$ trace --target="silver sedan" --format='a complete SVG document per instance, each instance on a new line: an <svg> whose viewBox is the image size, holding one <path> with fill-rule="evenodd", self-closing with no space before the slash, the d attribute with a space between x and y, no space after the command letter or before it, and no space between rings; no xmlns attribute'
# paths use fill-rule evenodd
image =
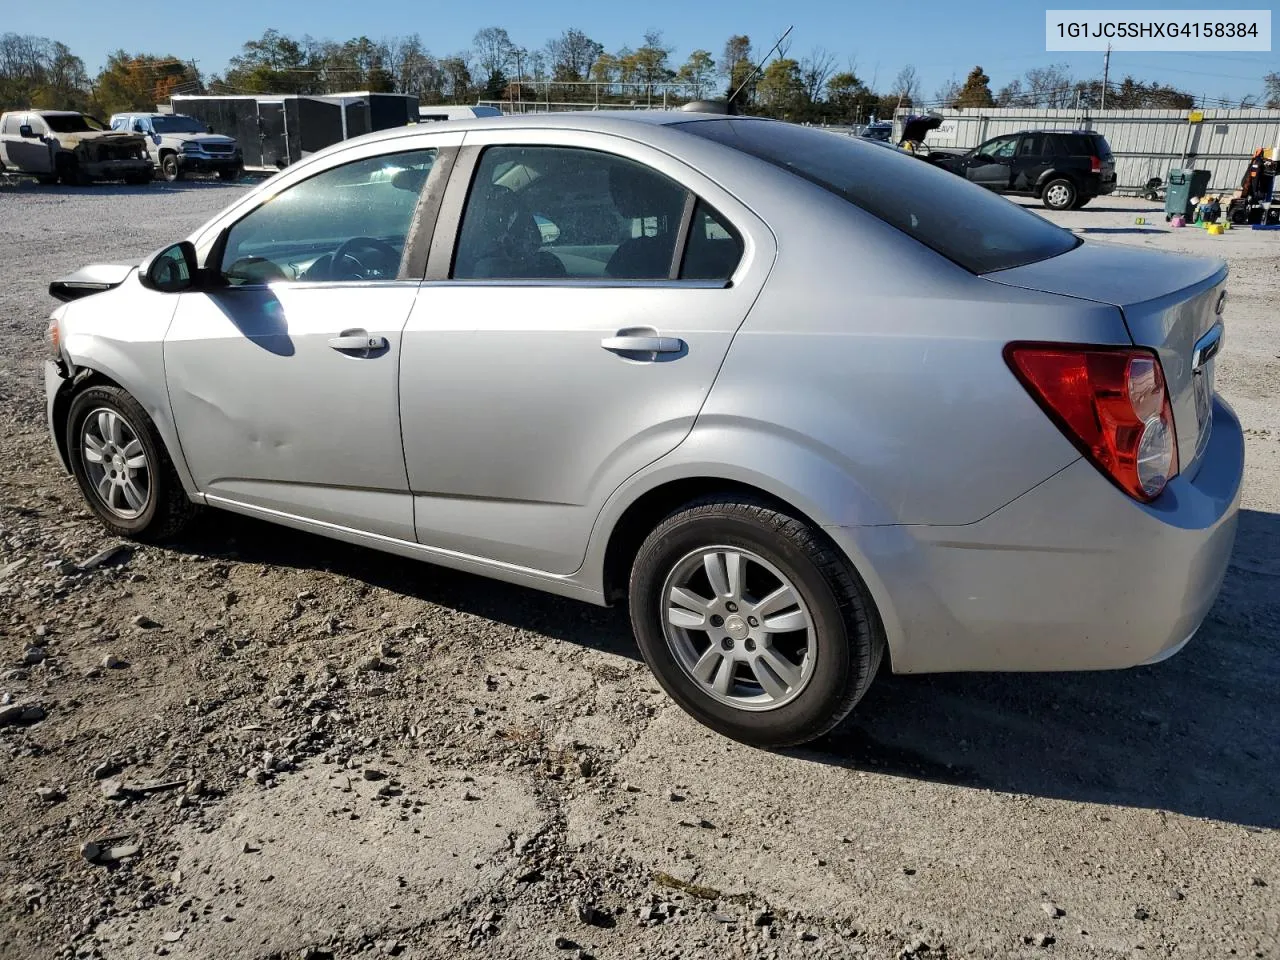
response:
<svg viewBox="0 0 1280 960"><path fill-rule="evenodd" d="M1225 264L1084 241L1003 199L907 155L810 128L715 114L648 112L479 119L386 131L336 145L267 180L191 235L136 266L94 265L55 282L46 380L49 423L60 457L109 531L148 541L174 536L200 508L217 508L599 604L626 601L644 658L672 698L703 723L740 740L775 747L819 738L853 709L885 659L894 672L1112 669L1157 661L1177 651L1198 628L1218 592L1234 539L1244 456L1240 423L1214 390L1214 357L1222 342Z"/></svg>

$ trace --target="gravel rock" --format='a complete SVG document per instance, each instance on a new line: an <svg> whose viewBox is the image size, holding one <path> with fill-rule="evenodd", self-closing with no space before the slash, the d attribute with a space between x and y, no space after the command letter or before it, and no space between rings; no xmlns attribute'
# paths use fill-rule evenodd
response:
<svg viewBox="0 0 1280 960"><path fill-rule="evenodd" d="M1033 940L1034 945L1040 948L1044 948L1054 944L1056 939L1053 934L1046 933L1042 933L1035 936Z"/></svg>
<svg viewBox="0 0 1280 960"><path fill-rule="evenodd" d="M106 654L101 661L101 666L105 669L114 670L127 668L130 665L126 661L113 654Z"/></svg>
<svg viewBox="0 0 1280 960"><path fill-rule="evenodd" d="M1041 908L1045 915L1052 919L1060 918L1066 915L1066 911L1053 902L1046 901L1041 904Z"/></svg>
<svg viewBox="0 0 1280 960"><path fill-rule="evenodd" d="M131 621L133 626L138 629L145 630L154 629L162 626L159 622L146 615L138 615Z"/></svg>
<svg viewBox="0 0 1280 960"><path fill-rule="evenodd" d="M1149 914L1148 910L1140 906L1135 908L1133 915L1134 919L1142 921L1149 919Z"/></svg>
<svg viewBox="0 0 1280 960"><path fill-rule="evenodd" d="M21 660L22 663L28 666L33 666L38 665L46 660L47 656L47 652L44 647L32 645L26 648L23 653Z"/></svg>
<svg viewBox="0 0 1280 960"><path fill-rule="evenodd" d="M54 803L65 799L65 794L61 789L54 787L40 787L35 790L37 797L41 800L50 803Z"/></svg>
<svg viewBox="0 0 1280 960"><path fill-rule="evenodd" d="M23 725L35 723L45 719L46 715L45 709L41 704L21 703L0 707L0 727L18 725Z"/></svg>

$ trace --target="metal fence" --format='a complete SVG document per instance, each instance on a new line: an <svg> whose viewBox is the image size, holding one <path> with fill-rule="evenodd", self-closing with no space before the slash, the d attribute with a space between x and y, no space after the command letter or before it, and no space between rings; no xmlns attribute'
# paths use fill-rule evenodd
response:
<svg viewBox="0 0 1280 960"><path fill-rule="evenodd" d="M1106 136L1116 160L1118 191L1138 191L1152 176L1167 181L1170 167L1186 166L1211 171L1210 190L1227 193L1238 188L1250 158L1259 147L1280 146L1280 110L1247 109L1190 111L1180 110L1104 110L994 108L937 111L944 118L942 126L928 134L927 143L932 146L971 148L992 137L1028 129L1079 129L1096 131ZM900 136L902 121L909 111L900 110L895 118L895 139Z"/></svg>

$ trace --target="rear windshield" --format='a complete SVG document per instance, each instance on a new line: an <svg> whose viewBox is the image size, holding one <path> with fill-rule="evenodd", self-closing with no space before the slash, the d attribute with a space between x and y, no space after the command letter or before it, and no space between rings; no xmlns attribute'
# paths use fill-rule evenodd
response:
<svg viewBox="0 0 1280 960"><path fill-rule="evenodd" d="M731 146L795 174L843 198L922 243L973 273L981 274L1048 259L1072 249L1081 242L1074 235L1010 201L912 155L859 142L856 138L775 121L744 119L686 121L678 125L683 131Z"/></svg>

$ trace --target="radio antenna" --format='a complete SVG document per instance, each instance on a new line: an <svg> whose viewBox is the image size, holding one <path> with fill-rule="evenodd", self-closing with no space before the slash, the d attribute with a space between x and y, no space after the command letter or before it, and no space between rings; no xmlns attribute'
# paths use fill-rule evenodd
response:
<svg viewBox="0 0 1280 960"><path fill-rule="evenodd" d="M728 101L731 105L735 100L740 92L759 74L764 64L768 59L782 44L793 29L793 25L788 27L786 31L778 39L752 71L733 92L730 96Z"/></svg>

